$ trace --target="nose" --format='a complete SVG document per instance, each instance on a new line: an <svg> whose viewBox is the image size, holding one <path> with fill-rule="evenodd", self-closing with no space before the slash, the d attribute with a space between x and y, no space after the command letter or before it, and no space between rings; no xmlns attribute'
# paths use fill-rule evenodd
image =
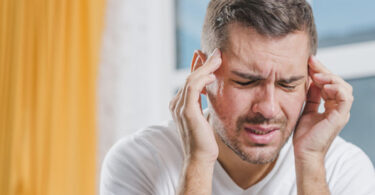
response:
<svg viewBox="0 0 375 195"><path fill-rule="evenodd" d="M275 96L275 88L272 84L267 86L263 86L265 87L258 92L260 93L255 94L256 96L254 104L253 102L252 111L255 113L260 114L264 117L268 119L274 118L278 113L279 111L279 106L277 100Z"/></svg>

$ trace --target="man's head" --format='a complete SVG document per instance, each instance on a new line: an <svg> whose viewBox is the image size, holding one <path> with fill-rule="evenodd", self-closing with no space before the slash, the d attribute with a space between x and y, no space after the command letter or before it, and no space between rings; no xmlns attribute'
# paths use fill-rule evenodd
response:
<svg viewBox="0 0 375 195"><path fill-rule="evenodd" d="M209 54L216 48L225 49L228 41L228 26L233 23L239 23L245 27L252 27L260 34L271 37L281 37L296 31L302 31L306 32L309 38L310 50L310 55L315 55L317 48L317 35L312 10L309 4L304 0L211 0L208 6L202 32L201 43L202 49L204 53Z"/></svg>
<svg viewBox="0 0 375 195"><path fill-rule="evenodd" d="M310 83L307 64L309 56L316 53L316 33L310 6L304 1L298 0L294 1L258 0L212 0L209 4L205 21L202 38L202 46L204 53L208 53L218 46L222 52L222 65L215 73L217 80L205 89L209 102L209 111L210 121L221 141L241 158L250 163L270 163L277 157L280 150L291 134L298 120ZM205 54L199 51L193 54L204 62L206 58Z"/></svg>

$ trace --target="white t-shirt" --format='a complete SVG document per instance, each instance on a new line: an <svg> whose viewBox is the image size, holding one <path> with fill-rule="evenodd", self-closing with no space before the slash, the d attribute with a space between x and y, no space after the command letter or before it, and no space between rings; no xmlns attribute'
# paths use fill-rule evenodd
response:
<svg viewBox="0 0 375 195"><path fill-rule="evenodd" d="M102 195L123 194L134 194L145 195L149 194L162 195L171 195L176 193L183 161L182 147L176 126L172 120L164 124L149 127L121 140L113 146L107 155L103 163L101 177L100 191ZM367 156L360 148L337 137L332 144L326 156L325 162L326 172L326 179L328 183L331 194L344 195L375 195L375 173L373 165ZM274 167L266 177L256 184L245 190L236 185L217 160L214 169L212 194L216 195L247 194L282 195L286 194L291 195L296 195L297 191L292 140L292 136L282 149Z"/></svg>

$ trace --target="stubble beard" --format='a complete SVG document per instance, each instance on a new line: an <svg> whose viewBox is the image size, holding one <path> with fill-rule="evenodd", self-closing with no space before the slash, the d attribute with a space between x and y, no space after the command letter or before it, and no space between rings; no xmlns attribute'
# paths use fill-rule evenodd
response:
<svg viewBox="0 0 375 195"><path fill-rule="evenodd" d="M260 124L264 123L279 124L281 125L280 131L289 132L286 128L287 121L285 118L274 120L268 120L261 116L256 116L252 118L242 117L239 118L236 123L236 127L235 136L229 137L226 132L227 132L225 128L217 117L218 116L214 116L214 120L218 121L213 123L216 124L214 128L220 140L238 156L244 161L253 164L265 164L273 162L277 159L281 150L292 134L290 132L286 139L282 140L279 146L278 146L272 151L265 151L267 146L263 145L259 145L251 146L255 151L256 149L256 154L252 153L247 153L241 148L242 144L240 143L238 139L244 123Z"/></svg>

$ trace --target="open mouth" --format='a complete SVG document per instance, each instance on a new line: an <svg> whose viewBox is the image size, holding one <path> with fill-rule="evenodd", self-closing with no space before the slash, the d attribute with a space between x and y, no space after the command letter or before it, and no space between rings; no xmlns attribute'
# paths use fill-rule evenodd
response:
<svg viewBox="0 0 375 195"><path fill-rule="evenodd" d="M254 129L246 128L245 127L246 131L247 131L254 134L259 135L263 135L271 133L272 131L276 131L274 130L262 131Z"/></svg>
<svg viewBox="0 0 375 195"><path fill-rule="evenodd" d="M281 129L277 126L256 125L247 125L245 126L244 127L244 131L245 129L247 139L252 142L258 144L269 144L273 142L280 134L279 130Z"/></svg>

